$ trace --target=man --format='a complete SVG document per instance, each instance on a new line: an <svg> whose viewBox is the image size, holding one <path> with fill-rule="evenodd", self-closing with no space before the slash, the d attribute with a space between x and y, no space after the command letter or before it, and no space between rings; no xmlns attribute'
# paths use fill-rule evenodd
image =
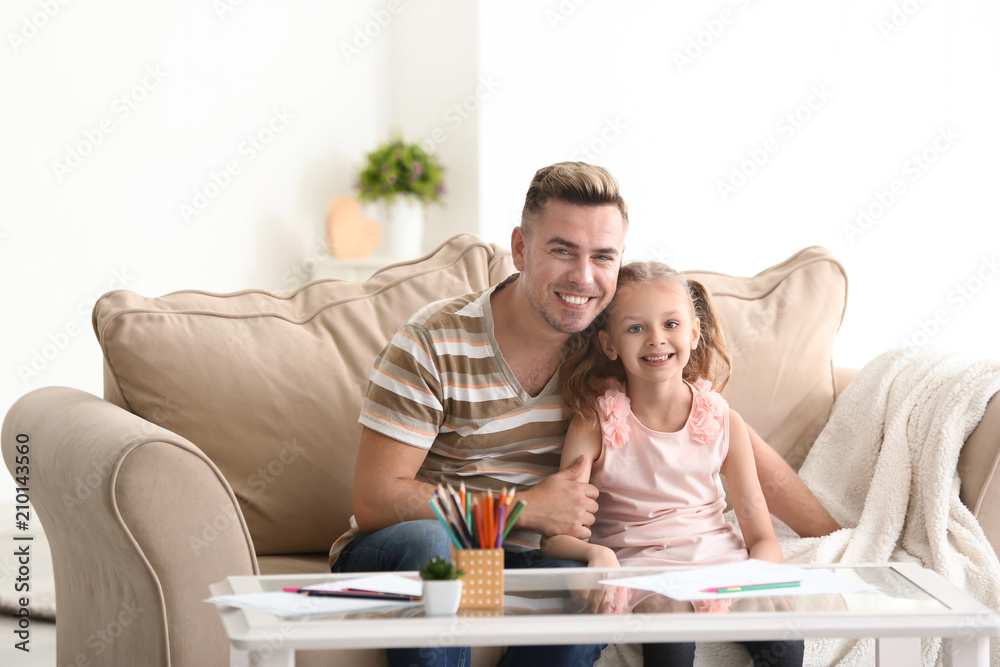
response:
<svg viewBox="0 0 1000 667"><path fill-rule="evenodd" d="M627 208L613 176L600 167L570 161L538 170L527 193L521 221L511 236L512 259L519 273L491 289L429 305L404 325L376 360L360 419L363 426L353 488L354 526L331 549L331 567L338 572L417 569L433 555L448 556L450 544L427 502L439 482L465 485L476 492L516 485L518 499L527 503L505 545L507 567L554 567L580 564L540 559L539 536L565 534L588 539L599 492L591 484L575 482L576 468L559 471L559 451L570 418L559 394L557 371L569 336L586 328L609 303L614 293L628 223ZM777 453L751 432L761 480L771 511L803 535L825 534L839 528ZM599 653L600 646L513 647L500 664L590 664ZM453 664L467 648L437 651L390 651L391 664Z"/></svg>

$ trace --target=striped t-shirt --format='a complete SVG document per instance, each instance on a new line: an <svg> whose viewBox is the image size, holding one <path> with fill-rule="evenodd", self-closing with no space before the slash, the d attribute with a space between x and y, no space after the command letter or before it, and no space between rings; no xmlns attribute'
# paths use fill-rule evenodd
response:
<svg viewBox="0 0 1000 667"><path fill-rule="evenodd" d="M528 396L501 355L495 338L490 295L504 283L494 288L430 304L412 317L395 335L375 361L359 420L362 425L397 440L429 451L416 479L434 484L443 483L457 487L462 481L470 491L500 490L505 487L527 488L557 470L570 415L559 391L558 377L553 377L537 397ZM513 530L503 546L512 550L538 548L539 538L535 533Z"/></svg>

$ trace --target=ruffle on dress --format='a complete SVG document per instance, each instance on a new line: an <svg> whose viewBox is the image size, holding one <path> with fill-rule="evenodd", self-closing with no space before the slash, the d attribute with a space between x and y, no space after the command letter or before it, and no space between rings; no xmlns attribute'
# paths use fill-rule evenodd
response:
<svg viewBox="0 0 1000 667"><path fill-rule="evenodd" d="M714 441L723 429L725 414L728 406L724 398L717 392L713 391L711 383L704 379L700 379L692 385L693 399L692 410L687 427L694 440L704 444Z"/></svg>
<svg viewBox="0 0 1000 667"><path fill-rule="evenodd" d="M602 440L605 447L620 448L627 443L630 431L630 427L627 420L630 413L630 400L624 391L623 385L616 380L611 379L604 394L598 398L598 408L601 418Z"/></svg>
<svg viewBox="0 0 1000 667"><path fill-rule="evenodd" d="M691 385L693 398L691 413L686 427L695 441L704 444L714 441L722 431L725 415L728 405L723 397L712 389L711 383L704 379L700 379ZM598 398L598 408L601 418L602 441L605 447L620 448L628 442L630 430L628 419L630 412L630 401L621 383L613 379L608 381L608 387L603 395Z"/></svg>

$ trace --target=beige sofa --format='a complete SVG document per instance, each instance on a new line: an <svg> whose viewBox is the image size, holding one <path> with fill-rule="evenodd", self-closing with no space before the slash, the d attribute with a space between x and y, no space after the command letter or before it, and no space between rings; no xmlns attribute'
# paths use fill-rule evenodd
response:
<svg viewBox="0 0 1000 667"><path fill-rule="evenodd" d="M243 291L226 295L187 290L151 299L124 290L106 294L94 307L93 322L104 356L104 399L63 386L38 389L21 398L7 414L2 431L3 457L12 472L17 434L28 434L31 446L31 498L52 547L57 595L58 664L196 666L227 665L228 645L214 606L204 603L210 584L233 574L326 572L328 548L347 526L360 403L372 360L397 327L426 302L487 287L514 271L508 250L462 234L419 260L386 267L364 284L321 279L292 292ZM822 248L809 248L749 279L695 271L717 294L737 371L726 392L731 403L770 444L798 466L826 421L833 402L853 373L833 368L830 351L844 312L847 288L843 267ZM978 516L994 545L1000 544L1000 485L991 482L1000 449L1000 401L994 400L962 453L962 499ZM300 654L300 664L381 664L382 651ZM113 641L95 640L95 632L117 627ZM488 664L494 649L476 652L476 664Z"/></svg>

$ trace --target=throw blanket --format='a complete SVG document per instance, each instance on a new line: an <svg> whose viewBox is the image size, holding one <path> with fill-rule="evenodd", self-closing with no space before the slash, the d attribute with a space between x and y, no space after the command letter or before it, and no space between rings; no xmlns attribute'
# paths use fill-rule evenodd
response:
<svg viewBox="0 0 1000 667"><path fill-rule="evenodd" d="M993 610L1000 611L1000 562L971 511L960 502L957 463L962 446L983 415L988 401L1000 388L1000 361L971 361L937 351L909 349L887 352L866 365L834 405L830 420L812 448L798 474L844 529L822 538L800 538L789 532L781 535L786 562L871 563L914 561L937 573ZM874 665L873 641L819 640L807 642L807 662L816 665ZM923 666L934 667L940 655L941 642L937 639L922 642ZM1000 664L1000 641L991 642L991 664Z"/></svg>
<svg viewBox="0 0 1000 667"><path fill-rule="evenodd" d="M880 563L909 560L935 572L993 610L1000 611L1000 562L971 511L960 502L957 463L961 447L983 416L987 402L1000 388L1000 361L970 361L935 351L910 349L887 352L866 365L836 402L829 420L798 473L830 513L845 528L823 538L801 538L775 519L776 529L787 563ZM846 667L875 665L874 640L807 639L805 665L815 667L830 665ZM732 645L704 644L698 646L696 665L744 665L747 657ZM641 665L641 656L637 646L609 646L598 665ZM935 638L922 642L922 665L934 667L941 654L941 641ZM1000 665L1000 641L992 639L991 664ZM727 519L736 521L731 511Z"/></svg>

